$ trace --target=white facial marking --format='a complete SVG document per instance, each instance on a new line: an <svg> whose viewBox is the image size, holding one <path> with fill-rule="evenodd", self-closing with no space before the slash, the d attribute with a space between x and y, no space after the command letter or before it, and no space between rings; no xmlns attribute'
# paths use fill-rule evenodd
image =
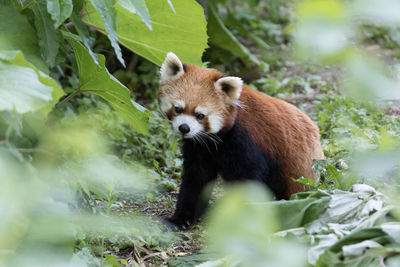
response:
<svg viewBox="0 0 400 267"><path fill-rule="evenodd" d="M175 117L172 122L172 126L175 131L179 133L180 133L179 128L182 124L186 124L189 126L190 130L187 134L184 135L184 138L191 138L200 132L204 130L204 127L192 116L182 114Z"/></svg>
<svg viewBox="0 0 400 267"><path fill-rule="evenodd" d="M204 115L208 115L209 114L209 110L205 107L201 106L197 106L195 109L195 113L199 113Z"/></svg>
<svg viewBox="0 0 400 267"><path fill-rule="evenodd" d="M160 98L160 108L163 113L166 113L172 106L171 102L169 101L168 97L164 96Z"/></svg>
<svg viewBox="0 0 400 267"><path fill-rule="evenodd" d="M208 120L210 128L210 132L212 133L216 133L218 132L222 129L223 123L223 118L218 114L212 114L208 116Z"/></svg>
<svg viewBox="0 0 400 267"><path fill-rule="evenodd" d="M174 102L174 106L177 107L184 109L185 105L185 102L182 100L175 100Z"/></svg>

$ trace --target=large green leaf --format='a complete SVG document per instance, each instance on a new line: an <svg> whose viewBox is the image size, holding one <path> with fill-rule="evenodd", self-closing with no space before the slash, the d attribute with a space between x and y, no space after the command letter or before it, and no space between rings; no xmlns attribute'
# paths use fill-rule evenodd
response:
<svg viewBox="0 0 400 267"><path fill-rule="evenodd" d="M47 0L47 10L54 22L54 27L57 28L71 15L73 9L73 5L72 0Z"/></svg>
<svg viewBox="0 0 400 267"><path fill-rule="evenodd" d="M105 65L105 58L102 54L97 54L99 64L97 65L85 47L73 38L68 38L74 50L79 70L80 86L80 91L85 92L90 92L100 96L110 103L115 110L129 123L133 126L134 129L141 133L147 133L147 123L150 113L138 104L131 100L129 90L107 71Z"/></svg>
<svg viewBox="0 0 400 267"><path fill-rule="evenodd" d="M47 73L48 71L46 66L42 60L40 55L39 46L38 47L35 31L31 26L25 16L19 13L17 8L8 1L9 5L2 5L0 9L0 50L18 50L22 51L27 60L33 64L42 71Z"/></svg>
<svg viewBox="0 0 400 267"><path fill-rule="evenodd" d="M176 12L176 15L166 0L152 0L147 2L147 7L149 11L153 30L150 30L141 20L139 16L134 15L129 11L119 5L116 6L118 20L117 35L120 43L136 53L159 65L164 61L166 53L172 50L184 63L202 64L201 56L207 45L206 22L204 16L203 10L200 5L193 0L177 0L173 1L173 6ZM84 21L105 34L104 26L101 17L91 5L86 5L85 12Z"/></svg>
<svg viewBox="0 0 400 267"><path fill-rule="evenodd" d="M117 24L117 14L115 8L116 0L90 0L89 6L95 8L102 19L102 25L104 25L108 37L119 61L125 66L125 63L122 57L121 50L118 43L118 38L116 34Z"/></svg>
<svg viewBox="0 0 400 267"><path fill-rule="evenodd" d="M55 66L56 57L58 53L59 47L59 32L54 28L53 21L50 15L47 11L46 1L40 0L34 4L30 7L34 14L34 19L35 25L37 32L41 53L47 65L51 67Z"/></svg>
<svg viewBox="0 0 400 267"><path fill-rule="evenodd" d="M64 93L57 82L36 68L26 60L21 51L0 51L0 111L5 110L14 110L19 113L25 113L31 111L41 110L45 114L49 112L53 106Z"/></svg>
<svg viewBox="0 0 400 267"><path fill-rule="evenodd" d="M131 12L131 13L139 15L142 20L147 26L151 31L152 29L150 15L145 2L144 0L119 0L119 5Z"/></svg>

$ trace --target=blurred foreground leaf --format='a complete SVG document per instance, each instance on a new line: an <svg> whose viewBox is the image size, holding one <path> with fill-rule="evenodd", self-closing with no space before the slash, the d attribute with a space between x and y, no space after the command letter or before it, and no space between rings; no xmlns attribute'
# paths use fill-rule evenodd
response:
<svg viewBox="0 0 400 267"><path fill-rule="evenodd" d="M105 141L95 127L91 127L90 122L83 118L78 119L69 117L44 131L41 137L40 145L35 149L34 162L22 162L15 160L0 144L0 173L1 181L0 216L2 220L0 226L0 266L20 267L59 266L97 266L101 260L94 258L93 254L81 247L77 248L77 243L81 242L88 247L90 240L125 238L132 247L138 235L143 241L149 236L154 239L170 240L172 236L160 230L157 224L142 216L113 216L109 211L114 207L120 192L136 192L143 189L150 172L135 164L126 164L117 157L105 154ZM87 206L83 205L86 195L88 199ZM85 241L80 240L81 236L85 236Z"/></svg>
<svg viewBox="0 0 400 267"><path fill-rule="evenodd" d="M9 51L7 52L0 52L0 110L14 110L19 113L27 113L25 112L40 110L46 114L50 111L52 107L64 93L56 81L51 78L36 68L25 59L21 51Z"/></svg>
<svg viewBox="0 0 400 267"><path fill-rule="evenodd" d="M305 248L302 245L283 241L272 236L278 229L278 223L276 219L276 211L271 204L267 210L263 204L268 203L269 196L264 187L259 184L247 184L240 186L235 186L230 188L212 211L210 217L208 233L208 242L205 251L210 251L217 254L219 257L211 257L218 261L209 263L211 267L214 262L215 266L258 266L273 266L277 267L296 266L306 266ZM291 257L283 256L289 254Z"/></svg>
<svg viewBox="0 0 400 267"><path fill-rule="evenodd" d="M258 187L239 187L229 190L211 213L208 242L205 249L197 255L185 256L174 259L173 263L193 265L203 261L204 266L306 266L305 256L308 260L308 264L315 266L377 266L381 262L397 262L397 256L400 252L400 222L388 222L391 218L388 214L393 208L385 202L383 195L370 186L363 184L354 184L351 192L338 190L328 192L323 190L303 192L294 195L290 201L265 201L265 193ZM276 232L280 224L285 230ZM307 253L301 244L308 244ZM204 261L208 254L208 261Z"/></svg>

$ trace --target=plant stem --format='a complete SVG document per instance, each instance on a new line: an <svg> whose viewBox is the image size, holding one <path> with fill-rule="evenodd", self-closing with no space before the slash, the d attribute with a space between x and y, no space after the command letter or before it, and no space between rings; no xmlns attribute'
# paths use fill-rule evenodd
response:
<svg viewBox="0 0 400 267"><path fill-rule="evenodd" d="M104 241L105 237L103 235L101 242L101 256L102 262L101 260L102 264L104 260Z"/></svg>
<svg viewBox="0 0 400 267"><path fill-rule="evenodd" d="M72 93L66 97L60 102L57 105L57 107L60 107L71 99L78 94L82 92L78 89L78 90Z"/></svg>

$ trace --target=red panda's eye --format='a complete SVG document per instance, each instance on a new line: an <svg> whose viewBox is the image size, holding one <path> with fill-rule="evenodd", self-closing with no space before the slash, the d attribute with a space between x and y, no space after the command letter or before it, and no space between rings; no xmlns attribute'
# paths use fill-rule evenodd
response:
<svg viewBox="0 0 400 267"><path fill-rule="evenodd" d="M196 116L197 119L200 120L204 119L205 115L200 113L197 113Z"/></svg>
<svg viewBox="0 0 400 267"><path fill-rule="evenodd" d="M179 107L175 107L175 112L179 114L183 112L183 108Z"/></svg>

